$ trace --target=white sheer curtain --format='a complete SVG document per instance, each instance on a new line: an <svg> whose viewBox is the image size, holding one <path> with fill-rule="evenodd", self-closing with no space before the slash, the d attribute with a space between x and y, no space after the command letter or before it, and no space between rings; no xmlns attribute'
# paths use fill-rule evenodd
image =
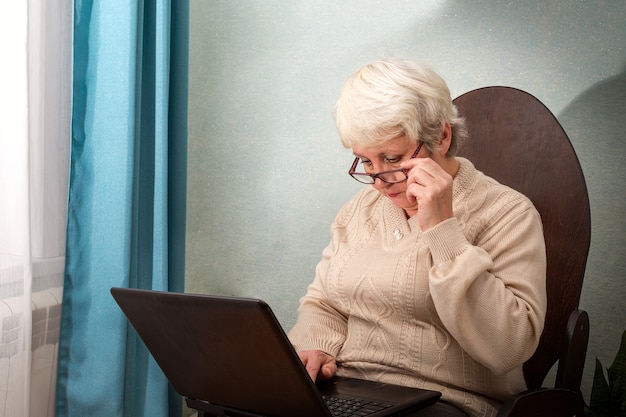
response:
<svg viewBox="0 0 626 417"><path fill-rule="evenodd" d="M0 1L0 54L2 61L0 68L0 417L53 416L55 407L56 365L63 281L70 130L72 40L72 0L67 0Z"/></svg>

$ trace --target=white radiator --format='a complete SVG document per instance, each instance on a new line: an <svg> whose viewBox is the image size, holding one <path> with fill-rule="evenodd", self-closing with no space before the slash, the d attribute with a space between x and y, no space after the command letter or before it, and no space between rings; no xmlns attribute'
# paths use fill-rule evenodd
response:
<svg viewBox="0 0 626 417"><path fill-rule="evenodd" d="M54 417L55 413L55 396L58 346L60 327L64 257L34 260L32 268L33 273L31 310L32 314L32 337L31 341L30 416ZM13 295L0 300L0 417L20 417L22 408L25 379L24 374L28 363L25 350L26 341L24 337L25 324L23 288L23 269L17 266L8 271L6 261L2 273L3 278L0 284L0 294Z"/></svg>

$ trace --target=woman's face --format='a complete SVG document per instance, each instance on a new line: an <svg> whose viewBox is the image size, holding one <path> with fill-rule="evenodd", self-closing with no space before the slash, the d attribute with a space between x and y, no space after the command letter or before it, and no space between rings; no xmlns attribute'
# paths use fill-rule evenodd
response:
<svg viewBox="0 0 626 417"><path fill-rule="evenodd" d="M417 145L405 137L394 139L379 147L367 147L353 146L352 150L355 156L360 159L357 169L357 171L373 174L400 168L400 163L410 158L416 149ZM406 195L407 183L406 181L395 183L387 183L376 177L373 187L383 195L388 198L398 207L403 209L410 214L417 210L417 204L409 202ZM424 157L428 155L427 147L422 147L416 157Z"/></svg>

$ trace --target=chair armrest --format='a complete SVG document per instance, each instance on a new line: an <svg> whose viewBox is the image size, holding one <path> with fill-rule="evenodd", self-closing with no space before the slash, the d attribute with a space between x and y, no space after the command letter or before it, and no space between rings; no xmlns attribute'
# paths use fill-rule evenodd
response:
<svg viewBox="0 0 626 417"><path fill-rule="evenodd" d="M576 309L570 314L566 329L566 332L563 344L555 381L555 387L578 391L580 387L589 338L589 318L585 311Z"/></svg>
<svg viewBox="0 0 626 417"><path fill-rule="evenodd" d="M561 388L552 388L548 389L543 388L539 389L525 391L510 398L500 409L496 417L568 417L583 416L584 408L584 401L580 392L570 390Z"/></svg>

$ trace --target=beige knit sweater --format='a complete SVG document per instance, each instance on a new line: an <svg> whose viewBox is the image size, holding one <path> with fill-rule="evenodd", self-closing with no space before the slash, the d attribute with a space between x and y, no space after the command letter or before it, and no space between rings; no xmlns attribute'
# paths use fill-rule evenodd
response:
<svg viewBox="0 0 626 417"><path fill-rule="evenodd" d="M455 218L445 221L425 232L420 231L415 217L406 220L405 213L371 187L365 188L340 210L331 228L332 239L316 269L315 279L300 302L297 322L288 335L297 350L319 349L335 357L339 366L338 374L442 391L442 399L453 402L472 416L495 416L501 401L510 395L525 389L521 366L535 351L543 326L546 308L545 277L546 259L541 220L531 202L524 196L477 171L469 161L459 158L460 168L454 180L453 207Z"/></svg>

